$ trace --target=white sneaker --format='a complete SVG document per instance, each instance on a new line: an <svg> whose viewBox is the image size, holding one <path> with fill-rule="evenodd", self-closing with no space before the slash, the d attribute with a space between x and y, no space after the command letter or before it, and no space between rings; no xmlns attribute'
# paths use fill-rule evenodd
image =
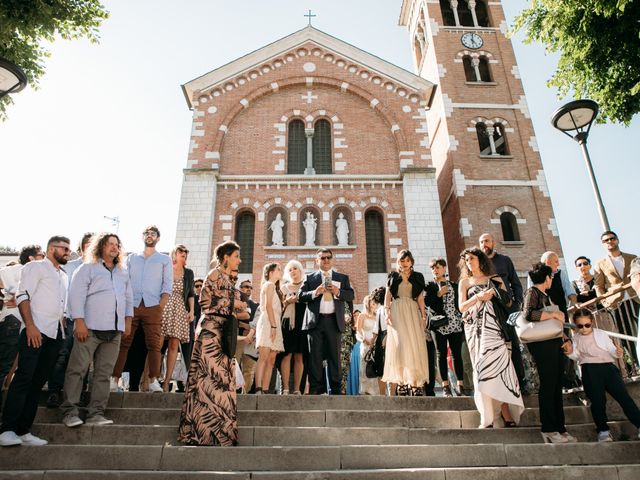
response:
<svg viewBox="0 0 640 480"><path fill-rule="evenodd" d="M23 445L32 446L40 446L47 445L48 441L40 438L30 433L28 433L21 436L20 437L21 440Z"/></svg>
<svg viewBox="0 0 640 480"><path fill-rule="evenodd" d="M157 379L156 379L152 382L150 382L149 387L149 391L154 393L158 393L158 392L162 393L163 391L162 387Z"/></svg>
<svg viewBox="0 0 640 480"><path fill-rule="evenodd" d="M78 416L74 415L65 415L63 419L63 423L66 427L71 428L79 426L83 424L83 422Z"/></svg>
<svg viewBox="0 0 640 480"><path fill-rule="evenodd" d="M602 432L598 432L597 439L598 442L613 442L613 439L609 431L600 431Z"/></svg>
<svg viewBox="0 0 640 480"><path fill-rule="evenodd" d="M4 431L0 436L0 446L8 446L21 445L23 442L19 436L17 436L15 432L11 431Z"/></svg>
<svg viewBox="0 0 640 480"><path fill-rule="evenodd" d="M114 423L113 420L107 418L102 415L98 414L91 417L87 418L86 423L86 425L96 425L94 426L110 425Z"/></svg>

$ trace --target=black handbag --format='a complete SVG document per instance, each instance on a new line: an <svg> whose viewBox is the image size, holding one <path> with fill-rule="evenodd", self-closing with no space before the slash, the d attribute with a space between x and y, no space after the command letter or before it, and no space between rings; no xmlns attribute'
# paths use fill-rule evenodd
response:
<svg viewBox="0 0 640 480"><path fill-rule="evenodd" d="M221 347L223 352L227 357L232 358L235 356L239 326L238 320L234 314L234 307L235 293L233 289L231 289L231 295L230 314L225 316L227 320L222 327L222 336Z"/></svg>
<svg viewBox="0 0 640 480"><path fill-rule="evenodd" d="M375 350L373 346L371 347L365 355L364 359L366 363L365 374L367 378L377 378L378 376L376 372L375 365Z"/></svg>
<svg viewBox="0 0 640 480"><path fill-rule="evenodd" d="M371 355L371 360L367 361L365 373L368 378L375 378L382 377L384 372L385 354L385 345L384 341L386 337L387 332L381 330L381 319L379 316L378 323L378 334L375 342L372 348L373 352Z"/></svg>
<svg viewBox="0 0 640 480"><path fill-rule="evenodd" d="M430 318L428 329L434 331L449 324L449 318L444 315L435 315Z"/></svg>
<svg viewBox="0 0 640 480"><path fill-rule="evenodd" d="M489 279L494 292L494 296L491 301L493 305L497 323L500 327L502 335L505 341L511 341L513 328L508 322L509 316L510 316L509 309L512 303L512 301L508 293L500 288L500 284L492 279Z"/></svg>

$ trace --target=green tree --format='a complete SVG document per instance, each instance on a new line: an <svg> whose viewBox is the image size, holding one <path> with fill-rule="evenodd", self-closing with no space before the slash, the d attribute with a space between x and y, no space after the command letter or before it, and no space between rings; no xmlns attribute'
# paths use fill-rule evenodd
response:
<svg viewBox="0 0 640 480"><path fill-rule="evenodd" d="M561 98L571 94L576 98L591 98L600 104L599 122L611 121L629 124L634 114L640 111L640 0L531 0L531 4L515 20L514 31L524 30L526 43L539 42L545 45L547 52L561 52L556 72L548 82L549 87L557 87Z"/></svg>
<svg viewBox="0 0 640 480"><path fill-rule="evenodd" d="M23 69L32 88L37 88L39 79L45 72L45 60L51 55L46 46L46 42L52 42L58 37L69 40L85 37L92 42L98 42L98 29L102 22L108 17L108 13L99 0L0 0L0 56L12 61ZM9 94L0 100L0 119L6 119L6 109L12 102Z"/></svg>

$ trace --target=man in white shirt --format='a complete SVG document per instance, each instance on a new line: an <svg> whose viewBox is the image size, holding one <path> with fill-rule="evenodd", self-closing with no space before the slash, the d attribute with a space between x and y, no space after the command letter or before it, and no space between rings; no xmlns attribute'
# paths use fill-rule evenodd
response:
<svg viewBox="0 0 640 480"><path fill-rule="evenodd" d="M17 291L20 277L20 273L24 265L34 260L41 260L45 257L42 248L38 245L30 245L22 248L20 254L18 264L0 268L0 288L2 292L4 300L2 309L0 312L0 389L2 388L6 377L13 365L18 351L19 337L22 324L22 319L19 312L15 298Z"/></svg>
<svg viewBox="0 0 640 480"><path fill-rule="evenodd" d="M16 297L16 301L25 326L20 338L18 368L8 391L0 429L0 446L23 445L47 445L47 441L32 435L30 431L37 412L39 398L41 390L49 375L59 351L63 335L63 321L68 281L67 276L61 266L66 264L71 252L69 238L61 236L55 236L50 238L47 244L47 257L43 260L30 262L23 267Z"/></svg>

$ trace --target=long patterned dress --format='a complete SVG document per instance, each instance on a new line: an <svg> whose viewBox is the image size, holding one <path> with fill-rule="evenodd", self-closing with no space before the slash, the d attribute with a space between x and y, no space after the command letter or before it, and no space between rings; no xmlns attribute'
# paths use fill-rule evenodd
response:
<svg viewBox="0 0 640 480"><path fill-rule="evenodd" d="M234 301L240 301L239 292L235 290L234 284L227 275L216 269L209 272L202 289L200 300L203 316L199 328L200 332L197 337L192 354L189 376L180 418L178 440L189 445L213 445L230 446L237 445L237 405L234 359L225 355L221 350L222 326L227 320L224 316L229 315L232 295L236 296Z"/></svg>
<svg viewBox="0 0 640 480"><path fill-rule="evenodd" d="M474 400L481 417L480 428L487 427L493 424L495 416L500 410L502 403L507 403L513 419L518 423L524 408L523 401L520 390L519 384L511 358L510 347L501 335L501 330L496 318L493 305L491 301L475 303L465 314L465 333L474 374ZM467 290L468 299L484 291L488 287L484 285L474 285Z"/></svg>

